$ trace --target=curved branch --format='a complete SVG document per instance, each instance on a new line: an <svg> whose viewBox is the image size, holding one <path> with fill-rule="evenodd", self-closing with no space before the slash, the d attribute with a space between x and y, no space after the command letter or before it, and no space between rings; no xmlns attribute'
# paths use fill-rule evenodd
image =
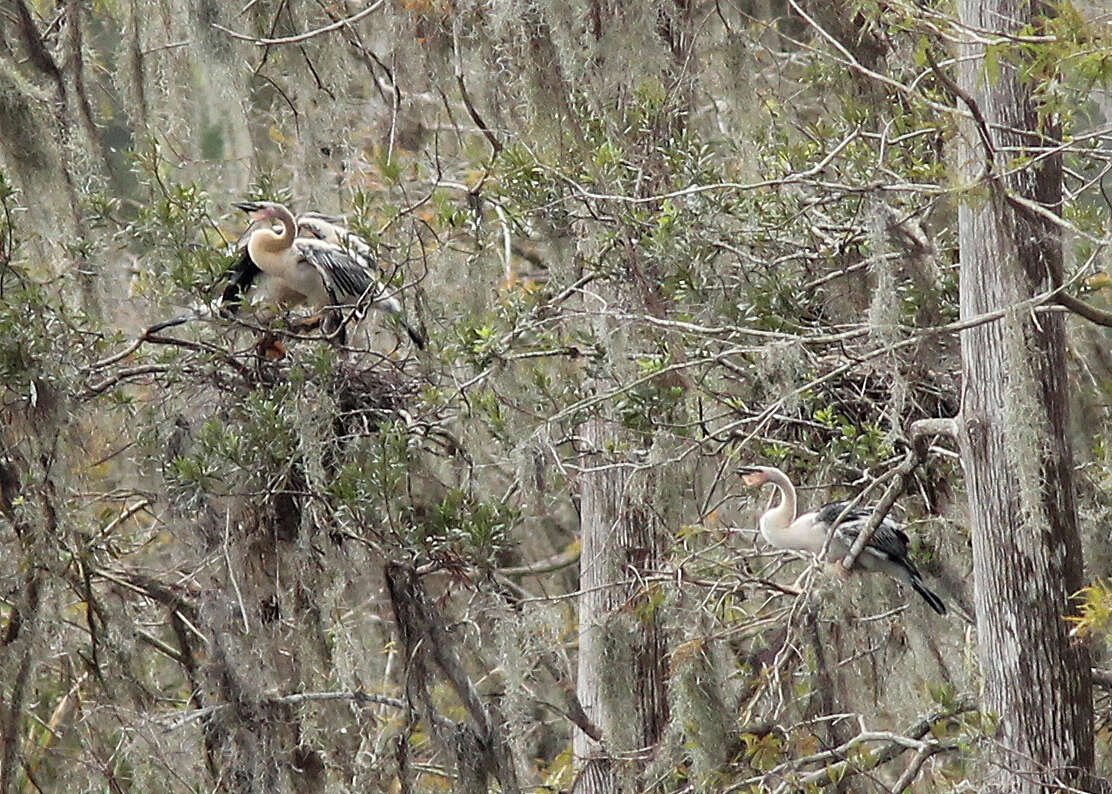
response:
<svg viewBox="0 0 1112 794"><path fill-rule="evenodd" d="M1107 327L1112 327L1112 313L1098 308L1075 297L1064 293L1060 293L1055 296L1057 303L1074 313L1096 324Z"/></svg>
<svg viewBox="0 0 1112 794"><path fill-rule="evenodd" d="M359 21L382 6L386 0L379 0L370 6L351 16L339 20L323 27L300 34L281 38L259 38L240 33L212 22L212 27L236 39L251 42L258 46L278 45L296 43L308 40L316 36L336 30Z"/></svg>

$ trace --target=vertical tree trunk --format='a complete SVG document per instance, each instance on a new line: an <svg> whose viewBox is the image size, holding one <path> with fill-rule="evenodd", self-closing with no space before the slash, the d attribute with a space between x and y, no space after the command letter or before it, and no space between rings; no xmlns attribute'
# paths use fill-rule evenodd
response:
<svg viewBox="0 0 1112 794"><path fill-rule="evenodd" d="M1093 742L1091 686L1088 652L1070 641L1065 616L1073 612L1068 596L1082 586L1082 560L1074 497L1062 315L1011 310L1002 321L983 324L961 332L964 391L961 443L972 522L977 623L986 709L998 715L998 751L987 783L994 792L1040 792L1053 785L1092 786ZM960 86L988 123L984 126L968 123L960 156L965 178L972 182L987 171L988 194L972 194L959 210L962 319L1011 306L1062 281L1062 249L1058 227L1015 199L1035 202L1050 212L1060 212L1062 172L1060 158L1051 156L1017 173L1001 176L1016 151L1002 152L1002 148L1047 145L1037 129L1053 139L1014 63L1001 57L997 75L984 68L984 45L970 42L963 46ZM995 30L1006 23L1013 32L1032 21L1034 3L1017 0L960 0L961 22L977 30Z"/></svg>
<svg viewBox="0 0 1112 794"><path fill-rule="evenodd" d="M580 481L581 536L578 675L576 692L588 718L602 730L603 745L577 731L573 749L582 769L574 789L577 794L602 794L630 790L640 763L618 765L614 758L648 759L648 751L659 739L667 719L663 640L651 599L640 572L654 567L659 556L659 528L650 510L643 505L647 473L632 474L629 458L608 451L629 448L629 439L620 438L620 423L610 417L608 405L583 425L582 436L589 449ZM598 322L599 339L615 340L606 314ZM603 287L608 307L618 305L617 289ZM622 345L607 345L612 358ZM599 380L596 388L604 390L607 382Z"/></svg>

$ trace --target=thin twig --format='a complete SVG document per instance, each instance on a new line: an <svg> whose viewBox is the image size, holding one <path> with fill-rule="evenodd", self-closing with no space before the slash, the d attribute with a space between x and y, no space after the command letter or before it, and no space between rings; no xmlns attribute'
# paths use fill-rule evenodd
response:
<svg viewBox="0 0 1112 794"><path fill-rule="evenodd" d="M373 12L383 5L386 0L379 0L370 6L351 16L317 29L293 36L278 38L260 38L240 33L212 22L212 27L236 39L251 42L258 46L266 46L296 43L308 40L322 34L336 30L359 21Z"/></svg>
<svg viewBox="0 0 1112 794"><path fill-rule="evenodd" d="M462 58L459 41L459 30L460 20L458 14L453 25L454 75L465 106L472 119L488 140L491 145L495 155L499 154L502 150L503 146L478 112L471 99L465 84L462 63Z"/></svg>
<svg viewBox="0 0 1112 794"><path fill-rule="evenodd" d="M236 578L229 551L230 523L230 508L226 510L226 517L223 548L223 554L227 567L230 580L236 596L243 624L245 636L250 634L250 626L241 591Z"/></svg>

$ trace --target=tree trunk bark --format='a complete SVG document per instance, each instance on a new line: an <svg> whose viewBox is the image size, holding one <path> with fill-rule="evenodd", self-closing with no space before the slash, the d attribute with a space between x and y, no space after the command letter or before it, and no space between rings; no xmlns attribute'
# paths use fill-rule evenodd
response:
<svg viewBox="0 0 1112 794"><path fill-rule="evenodd" d="M602 731L601 743L576 730L573 748L581 771L573 789L576 794L608 794L612 792L636 790L635 777L660 736L667 721L663 638L654 607L653 595L639 573L655 567L660 553L659 523L644 503L652 474L634 472L629 457L608 452L631 447L606 405L583 425L582 437L589 450L580 479L581 544L577 695L589 720ZM604 312L598 323L599 339L615 340ZM617 288L603 285L606 306L618 306ZM622 347L620 343L607 346L612 361ZM596 380L598 390L607 389L608 379ZM615 763L618 756L633 763Z"/></svg>
<svg viewBox="0 0 1112 794"><path fill-rule="evenodd" d="M960 442L968 490L973 540L976 611L985 709L998 717L997 745L986 784L994 792L1039 792L1065 784L1095 791L1090 663L1086 647L1070 642L1065 616L1075 612L1068 597L1082 586L1082 556L1075 504L1062 314L1033 314L1029 307L1009 310L1001 321L982 324L961 332L964 391ZM959 85L967 104L979 109L985 123L968 121L959 155L966 182L984 178L988 193L971 193L959 210L962 320L1009 307L1062 282L1062 245L1057 225L1021 204L1026 199L1053 213L1061 212L1062 170L1060 157L1047 157L1016 173L1005 174L1016 149L1051 144L1058 133L1043 120L1011 54L999 58L997 74L986 69L984 44L969 42L962 46ZM1012 33L1032 21L1034 4L1017 0L961 0L959 10L962 23L976 30L994 30L1007 23Z"/></svg>

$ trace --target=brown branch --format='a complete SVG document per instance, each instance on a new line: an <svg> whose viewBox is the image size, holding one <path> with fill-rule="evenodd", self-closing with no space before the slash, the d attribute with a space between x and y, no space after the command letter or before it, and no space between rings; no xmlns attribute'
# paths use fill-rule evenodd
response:
<svg viewBox="0 0 1112 794"><path fill-rule="evenodd" d="M952 438L958 438L960 418L930 418L917 420L911 424L910 429L911 439L915 442L927 435L940 435Z"/></svg>
<svg viewBox="0 0 1112 794"><path fill-rule="evenodd" d="M900 464L884 476L892 479L882 497L875 507L872 514L841 562L843 568L850 570L876 530L884 520L899 496L905 489L909 479L917 467L925 461L927 448L922 436L913 440L910 448ZM835 529L838 523L836 519Z"/></svg>
<svg viewBox="0 0 1112 794"><path fill-rule="evenodd" d="M456 73L456 80L465 106L470 116L490 143L495 154L499 154L502 150L503 146L478 112L473 103L470 97L462 74Z"/></svg>
<svg viewBox="0 0 1112 794"><path fill-rule="evenodd" d="M979 705L971 695L958 698L951 704L936 711L922 719L903 734L863 731L841 746L789 763L797 765L802 761L810 763L824 762L836 758L843 758L853 748L867 741L888 741L880 749L859 761L842 760L835 764L808 774L797 782L801 785L816 785L822 787L837 785L851 775L862 774L878 767L894 759L909 749L916 749L921 753L926 752L927 756L956 749L957 745L924 738L937 722L976 709ZM784 773L785 769L779 767L772 772ZM914 759L909 769L916 764Z"/></svg>
<svg viewBox="0 0 1112 794"><path fill-rule="evenodd" d="M892 794L902 794L914 781L926 760L933 755L953 749L953 746L935 742L926 743L918 750L910 763L893 786L891 790Z"/></svg>
<svg viewBox="0 0 1112 794"><path fill-rule="evenodd" d="M11 693L9 702L5 704L6 718L0 726L0 735L2 735L2 753L0 767L0 794L7 794L11 789L14 777L15 761L20 754L21 742L20 722L25 712L25 695L34 657L33 644L28 642L24 648L18 671L11 684Z"/></svg>
<svg viewBox="0 0 1112 794"><path fill-rule="evenodd" d="M925 47L924 53L930 67L943 86L962 101L968 108L974 120L985 154L985 175L993 175L995 167L995 149L988 123L975 99L946 75L937 64L932 55L929 47Z"/></svg>
<svg viewBox="0 0 1112 794"><path fill-rule="evenodd" d="M78 105L88 138L99 150L107 176L115 182L116 173L112 163L111 154L96 124L93 110L86 89L81 20L81 10L84 0L67 0L65 10L72 77Z"/></svg>
<svg viewBox="0 0 1112 794"><path fill-rule="evenodd" d="M165 373L173 369L173 365L150 364L122 369L110 376L88 385L81 396L85 399L102 393L113 386L125 380L149 374Z"/></svg>
<svg viewBox="0 0 1112 794"><path fill-rule="evenodd" d="M16 0L14 6L16 10L20 25L20 31L31 62L38 70L51 77L56 85L60 101L64 103L66 98L64 79L61 71L51 55L38 31L33 18L24 0Z"/></svg>
<svg viewBox="0 0 1112 794"><path fill-rule="evenodd" d="M158 332L197 319L196 315L187 315L153 324L142 331L130 346L106 358L100 360L87 367L83 371L90 372L105 368L120 361L133 353L145 342Z"/></svg>
<svg viewBox="0 0 1112 794"><path fill-rule="evenodd" d="M542 654L540 660L560 688L564 701L564 707L562 711L574 725L595 741L602 743L604 738L601 730L586 714L578 697L573 683L554 658L555 654L550 652Z"/></svg>
<svg viewBox="0 0 1112 794"><path fill-rule="evenodd" d="M363 704L385 705L400 709L408 709L408 704L401 699L358 691L335 691L331 692L307 692L264 698L261 703L269 705L285 706L300 705L305 703L347 701ZM221 711L236 706L229 701L202 708L196 709L169 725L167 730L174 730L196 721L207 718ZM449 727L454 727L455 723L440 716L440 722Z"/></svg>
<svg viewBox="0 0 1112 794"><path fill-rule="evenodd" d="M566 568L578 562L581 554L581 544L575 543L565 550L547 558L525 565L502 568L498 569L498 573L507 576L534 576L552 572Z"/></svg>
<svg viewBox="0 0 1112 794"><path fill-rule="evenodd" d="M185 621L190 629L204 639L196 628L197 616L196 601L200 594L198 588L189 588L179 585L165 583L154 577L119 567L114 569L100 568L90 568L89 573L90 577L105 580L127 588L168 607Z"/></svg>
<svg viewBox="0 0 1112 794"><path fill-rule="evenodd" d="M1058 293L1054 298L1061 306L1091 322L1106 327L1112 327L1112 313L1098 308L1075 297L1064 293Z"/></svg>
<svg viewBox="0 0 1112 794"><path fill-rule="evenodd" d="M442 673L471 718L471 725L457 724L453 733L444 730L439 738L456 756L460 774L474 775L477 769L487 770L500 780L502 790L508 794L520 794L516 771L503 730L503 722L494 703L484 704L476 688L467 675L455 649L455 642L444 626L442 617L428 595L418 574L411 566L388 562L385 570L387 586L406 657L406 688L408 697L419 702L430 719L434 715L428 690L426 659L430 659Z"/></svg>
<svg viewBox="0 0 1112 794"><path fill-rule="evenodd" d="M20 725L25 712L25 698L28 682L35 657L35 642L25 642L17 673L10 683L10 699L4 704L3 719L0 723L0 794L8 794L14 782L15 760L21 755L21 734ZM39 565L30 564L26 571L23 603L13 606L4 645L9 644L19 636L21 629L37 622L41 599L40 581L43 570Z"/></svg>
<svg viewBox="0 0 1112 794"><path fill-rule="evenodd" d="M122 350L84 368L84 372L91 373L103 369L128 357L134 353L145 343L178 347L188 350L213 355L219 358L243 378L250 379L252 374L250 369L224 350L209 344L170 336L158 335L157 331L185 323L199 318L193 314L150 325L132 343ZM99 381L87 384L85 390L81 396L85 398L92 397L125 380L149 374L158 374L173 370L174 364L145 364L119 370Z"/></svg>
<svg viewBox="0 0 1112 794"><path fill-rule="evenodd" d="M502 150L503 146L478 112L471 99L464 80L457 24L453 26L453 45L455 61L454 68L454 75L465 106L471 118L488 140L491 145L495 155L499 154Z"/></svg>

